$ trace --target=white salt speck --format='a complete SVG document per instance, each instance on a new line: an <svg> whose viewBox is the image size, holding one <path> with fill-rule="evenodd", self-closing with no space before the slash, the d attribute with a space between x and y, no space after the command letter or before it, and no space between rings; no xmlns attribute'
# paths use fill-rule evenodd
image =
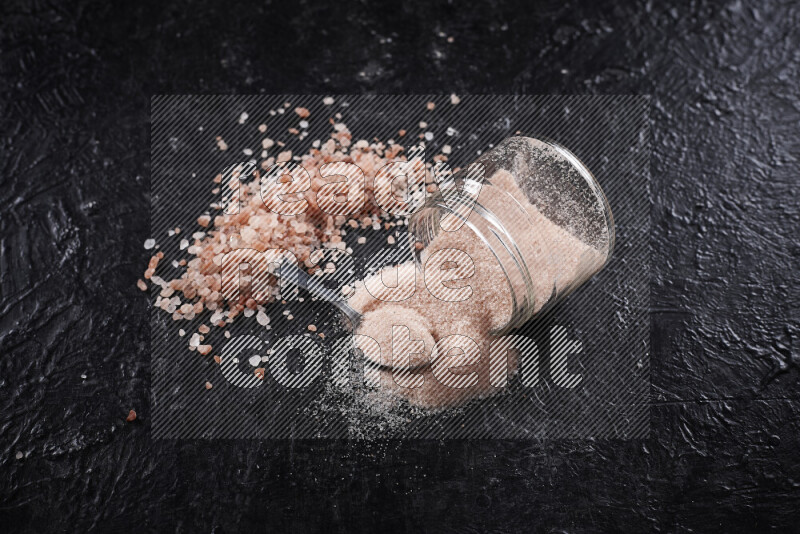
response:
<svg viewBox="0 0 800 534"><path fill-rule="evenodd" d="M450 99L452 105L456 105L460 103L460 98L455 94L451 94Z"/></svg>
<svg viewBox="0 0 800 534"><path fill-rule="evenodd" d="M256 367L260 364L262 358L258 355L254 355L249 358L249 362L251 366Z"/></svg>
<svg viewBox="0 0 800 534"><path fill-rule="evenodd" d="M23 458L24 454L20 451L18 451L15 456L17 460L19 460Z"/></svg>
<svg viewBox="0 0 800 534"><path fill-rule="evenodd" d="M452 151L452 147L449 145L444 145L442 148L442 153L445 154L450 154Z"/></svg>
<svg viewBox="0 0 800 534"><path fill-rule="evenodd" d="M256 320L260 325L265 326L270 323L270 319L263 311L259 311L256 316Z"/></svg>
<svg viewBox="0 0 800 534"><path fill-rule="evenodd" d="M189 247L189 243L188 240L184 239L183 238L180 242L180 250L183 250Z"/></svg>
<svg viewBox="0 0 800 534"><path fill-rule="evenodd" d="M154 239L151 238L144 241L144 248L149 250L154 248L156 243Z"/></svg>
<svg viewBox="0 0 800 534"><path fill-rule="evenodd" d="M308 121L304 120L301 120L299 123L300 128L304 129L308 128L309 124Z"/></svg>
<svg viewBox="0 0 800 534"><path fill-rule="evenodd" d="M249 117L249 114L246 112L244 112L240 115L239 120L239 124L244 124Z"/></svg>
<svg viewBox="0 0 800 534"><path fill-rule="evenodd" d="M448 127L446 131L446 135L451 136L457 135L458 131L451 127Z"/></svg>
<svg viewBox="0 0 800 534"><path fill-rule="evenodd" d="M335 102L333 97L328 96L323 98L323 104L326 105L331 105Z"/></svg>
<svg viewBox="0 0 800 534"><path fill-rule="evenodd" d="M433 132L427 131L424 135L425 140L429 141L433 140L434 136Z"/></svg>
<svg viewBox="0 0 800 534"><path fill-rule="evenodd" d="M85 380L87 377L87 376L85 373L80 375L81 379Z"/></svg>
<svg viewBox="0 0 800 534"><path fill-rule="evenodd" d="M199 346L201 342L199 334L195 333L191 336L189 343L190 347L195 347Z"/></svg>
<svg viewBox="0 0 800 534"><path fill-rule="evenodd" d="M244 148L246 149L243 149L243 154L247 156L249 156L253 155L253 150L248 148Z"/></svg>

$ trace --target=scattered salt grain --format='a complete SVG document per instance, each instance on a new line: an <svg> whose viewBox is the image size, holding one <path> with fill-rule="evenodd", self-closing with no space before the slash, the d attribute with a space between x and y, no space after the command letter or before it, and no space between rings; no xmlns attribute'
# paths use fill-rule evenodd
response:
<svg viewBox="0 0 800 534"><path fill-rule="evenodd" d="M333 97L328 96L323 98L323 104L326 105L332 105L335 101Z"/></svg>
<svg viewBox="0 0 800 534"><path fill-rule="evenodd" d="M461 100L460 99L456 94L451 94L450 99L450 101L452 105L456 105L460 103Z"/></svg>
<svg viewBox="0 0 800 534"><path fill-rule="evenodd" d="M144 248L148 250L154 248L156 243L154 239L150 238L144 241Z"/></svg>

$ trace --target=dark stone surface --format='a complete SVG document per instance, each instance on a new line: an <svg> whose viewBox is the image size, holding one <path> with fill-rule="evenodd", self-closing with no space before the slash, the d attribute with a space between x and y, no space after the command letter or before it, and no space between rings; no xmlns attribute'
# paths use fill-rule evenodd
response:
<svg viewBox="0 0 800 534"><path fill-rule="evenodd" d="M241 531L520 531L797 531L800 505L800 417L797 266L798 201L800 10L794 2L736 2L646 3L633 7L568 2L464 4L408 3L347 7L335 3L239 6L232 3L90 2L4 2L0 7L0 198L0 348L0 523L5 531ZM423 92L444 93L648 93L653 95L652 433L641 441L473 442L153 442L148 433L149 364L146 296L134 287L148 255L140 246L148 234L149 96L158 93L265 93ZM131 407L141 416L134 424L123 421Z"/></svg>

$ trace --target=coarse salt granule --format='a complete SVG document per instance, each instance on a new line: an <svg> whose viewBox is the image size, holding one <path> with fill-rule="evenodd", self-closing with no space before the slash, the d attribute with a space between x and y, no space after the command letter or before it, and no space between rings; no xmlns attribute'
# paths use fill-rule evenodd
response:
<svg viewBox="0 0 800 534"><path fill-rule="evenodd" d="M260 325L265 326L269 324L270 323L270 319L263 311L259 311L256 315L256 319L257 321Z"/></svg>

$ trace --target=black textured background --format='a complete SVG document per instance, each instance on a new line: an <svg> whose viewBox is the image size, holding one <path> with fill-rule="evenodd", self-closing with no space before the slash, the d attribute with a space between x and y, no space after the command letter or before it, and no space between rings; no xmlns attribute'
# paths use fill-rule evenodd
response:
<svg viewBox="0 0 800 534"><path fill-rule="evenodd" d="M3 2L0 6L0 351L0 529L17 532L156 531L500 531L798 531L800 498L800 417L797 266L798 201L800 9L796 2L607 3L596 2L359 4L163 2ZM415 92L424 93L652 93L652 434L648 440L524 442L472 441L363 443L329 442L150 441L148 425L149 362L146 296L134 287L147 256L141 245L148 234L149 99L155 93L265 93ZM141 415L135 423L123 422L130 407Z"/></svg>

